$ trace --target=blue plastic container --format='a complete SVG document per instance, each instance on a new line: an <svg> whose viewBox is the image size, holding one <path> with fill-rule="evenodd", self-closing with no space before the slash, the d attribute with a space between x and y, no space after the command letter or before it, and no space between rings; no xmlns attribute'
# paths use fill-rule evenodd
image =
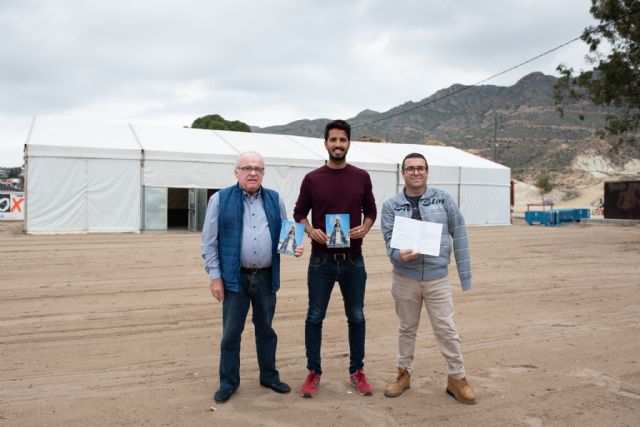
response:
<svg viewBox="0 0 640 427"><path fill-rule="evenodd" d="M525 221L530 225L538 224L548 226L558 226L563 223L574 222L580 222L581 220L590 218L590 213L589 209L582 209L567 208L563 209L554 209L547 211L529 211L525 212Z"/></svg>
<svg viewBox="0 0 640 427"><path fill-rule="evenodd" d="M528 211L524 213L524 220L530 225L538 224L541 225L555 225L556 223L557 214L555 214L553 210L548 211Z"/></svg>
<svg viewBox="0 0 640 427"><path fill-rule="evenodd" d="M575 209L557 209L558 215L558 221L559 223L568 222L572 222L576 221L575 214Z"/></svg>
<svg viewBox="0 0 640 427"><path fill-rule="evenodd" d="M578 208L574 209L574 218L576 222L579 222L584 219L590 219L590 210L588 209L581 208Z"/></svg>

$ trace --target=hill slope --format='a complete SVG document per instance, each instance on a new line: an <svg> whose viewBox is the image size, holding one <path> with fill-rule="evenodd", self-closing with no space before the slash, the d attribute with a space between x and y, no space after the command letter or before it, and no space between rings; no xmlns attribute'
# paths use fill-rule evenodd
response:
<svg viewBox="0 0 640 427"><path fill-rule="evenodd" d="M612 144L595 136L595 130L603 125L608 109L596 107L586 102L565 105L566 115L561 118L554 105L553 86L557 79L538 72L527 75L510 88L490 85L469 87L454 85L416 103L410 101L382 113L366 109L348 121L353 125L353 140L373 136L394 143L440 143L466 150L510 167L514 177L529 182L544 169L560 180L569 175L587 180L586 184L593 184L601 178L578 166L591 156L602 158L613 172L629 169L630 161L640 157L638 148L626 146L615 156L611 151ZM330 119L300 120L284 125L253 129L257 132L288 134L319 137L323 134L324 126Z"/></svg>

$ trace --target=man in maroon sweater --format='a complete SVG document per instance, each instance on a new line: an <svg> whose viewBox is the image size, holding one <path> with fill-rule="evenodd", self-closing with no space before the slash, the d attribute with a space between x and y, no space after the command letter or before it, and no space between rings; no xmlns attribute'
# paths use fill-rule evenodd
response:
<svg viewBox="0 0 640 427"><path fill-rule="evenodd" d="M311 398L316 395L321 373L321 356L322 327L333 286L338 281L342 293L348 324L350 355L350 382L361 395L372 395L372 389L363 373L365 346L365 318L363 313L366 278L366 271L361 249L363 239L376 219L376 208L370 176L365 170L347 164L346 157L350 144L350 125L344 120L336 120L327 124L325 130L325 144L329 157L325 165L307 174L303 180L294 211L294 220L305 225L305 231L312 240L312 250L308 271L308 310L305 325L305 340L308 375L300 391L303 397ZM351 228L349 232L350 248L327 248L329 238L326 233L326 214L348 214ZM306 217L311 212L311 225Z"/></svg>

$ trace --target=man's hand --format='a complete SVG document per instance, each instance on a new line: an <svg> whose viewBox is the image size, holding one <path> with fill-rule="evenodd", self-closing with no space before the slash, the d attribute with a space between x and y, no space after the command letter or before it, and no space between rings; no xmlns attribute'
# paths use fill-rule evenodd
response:
<svg viewBox="0 0 640 427"><path fill-rule="evenodd" d="M318 229L312 228L310 232L308 234L311 239L321 244L326 244L329 240L328 236L322 230Z"/></svg>
<svg viewBox="0 0 640 427"><path fill-rule="evenodd" d="M404 250L400 250L399 254L400 258L403 262L407 262L417 258L421 255L420 253L412 249L402 249Z"/></svg>
<svg viewBox="0 0 640 427"><path fill-rule="evenodd" d="M294 251L294 253L295 257L299 257L303 254L304 250L304 246L302 245L299 246L298 245Z"/></svg>
<svg viewBox="0 0 640 427"><path fill-rule="evenodd" d="M212 296L218 301L222 302L224 299L224 287L223 282L221 278L216 278L218 279L211 279L210 284L210 288Z"/></svg>
<svg viewBox="0 0 640 427"><path fill-rule="evenodd" d="M360 225L351 229L349 233L350 238L355 239L361 239L365 237L369 230L369 228L364 225Z"/></svg>

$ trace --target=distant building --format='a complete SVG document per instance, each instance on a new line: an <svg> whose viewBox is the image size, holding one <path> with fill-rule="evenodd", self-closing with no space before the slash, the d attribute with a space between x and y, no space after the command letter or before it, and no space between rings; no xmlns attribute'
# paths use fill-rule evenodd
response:
<svg viewBox="0 0 640 427"><path fill-rule="evenodd" d="M22 191L23 189L23 180L19 178L14 178L10 180L10 186L11 190L18 191Z"/></svg>

